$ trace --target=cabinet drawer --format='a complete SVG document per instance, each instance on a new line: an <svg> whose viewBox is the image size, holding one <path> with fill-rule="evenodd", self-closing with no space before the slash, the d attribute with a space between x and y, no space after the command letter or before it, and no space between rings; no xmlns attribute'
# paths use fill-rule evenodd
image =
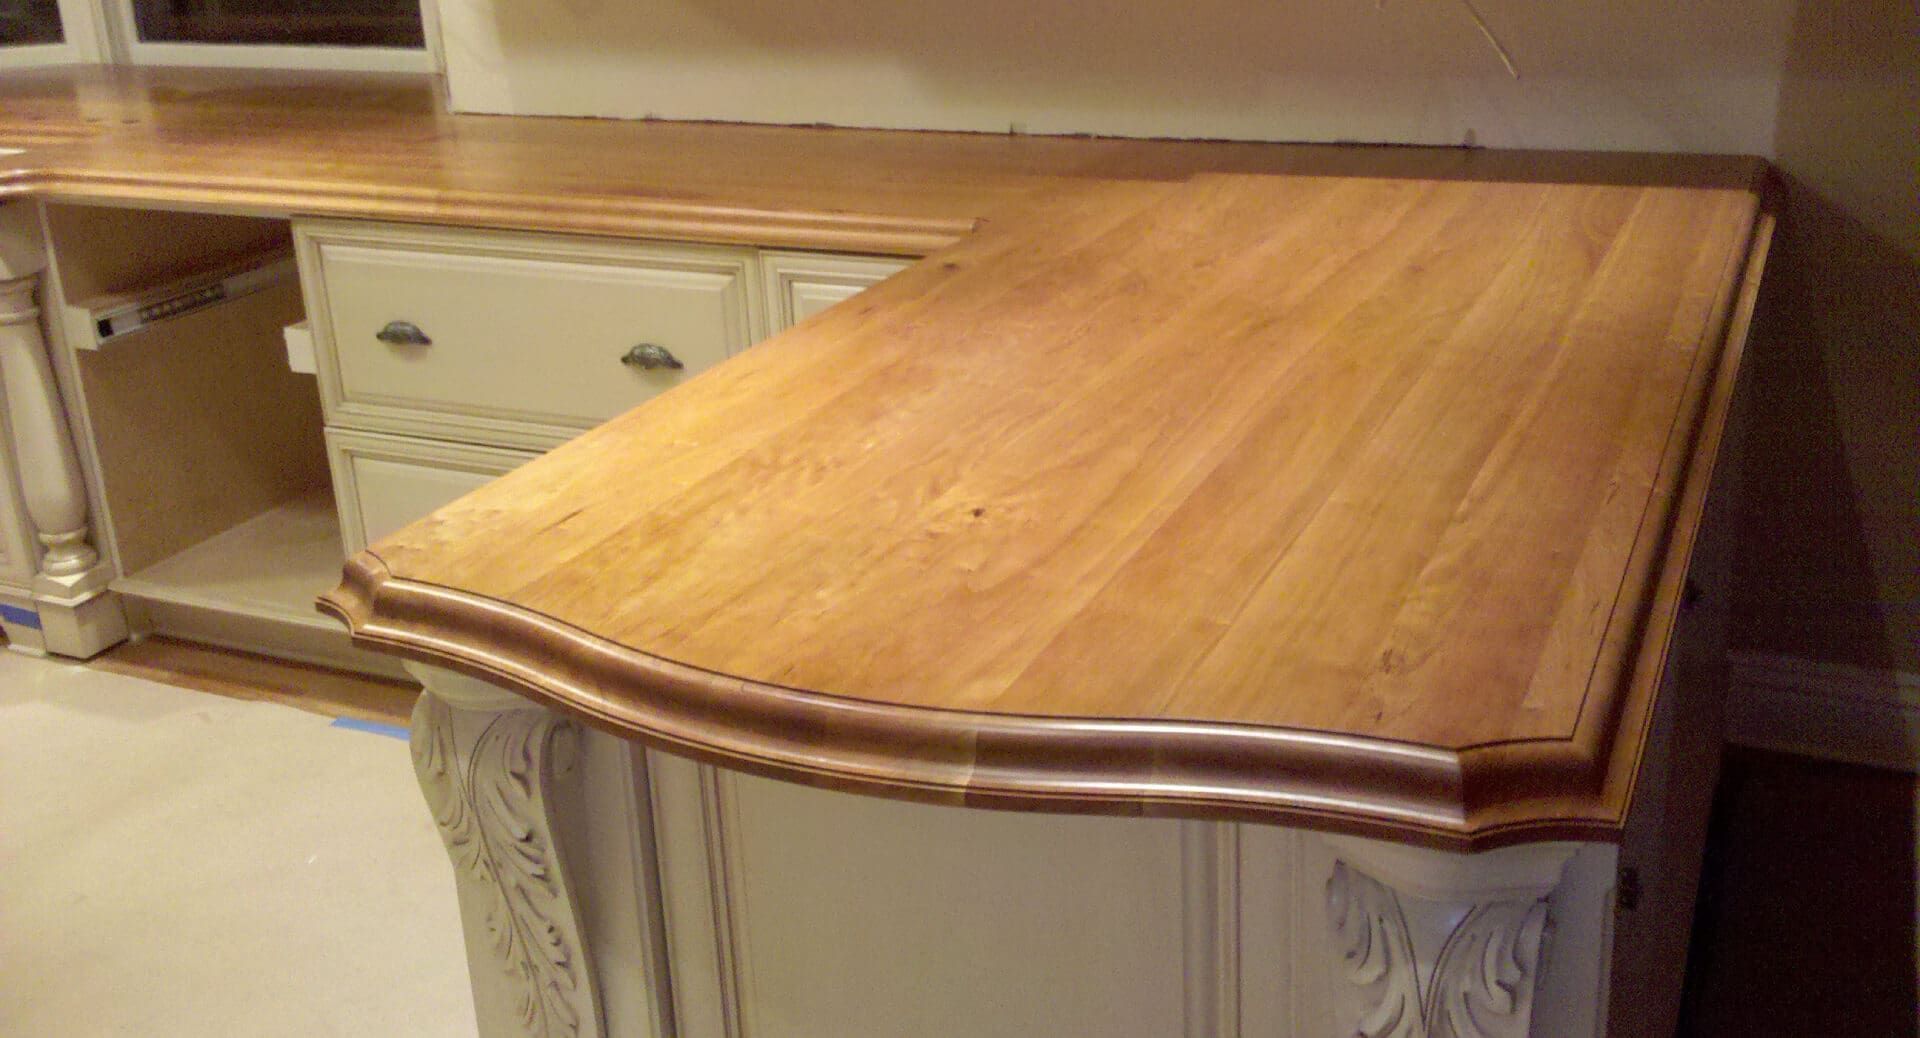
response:
<svg viewBox="0 0 1920 1038"><path fill-rule="evenodd" d="M904 269L914 261L904 259L765 250L761 254L761 265L771 333L781 331L833 306Z"/></svg>
<svg viewBox="0 0 1920 1038"><path fill-rule="evenodd" d="M427 441L328 428L326 437L344 549L349 555L536 457L536 453Z"/></svg>
<svg viewBox="0 0 1920 1038"><path fill-rule="evenodd" d="M329 425L533 447L549 447L642 402L755 341L759 323L752 250L315 221L302 223L296 233ZM644 344L665 349L682 367L645 367L623 361L631 349ZM418 330L420 342L394 341L405 325Z"/></svg>

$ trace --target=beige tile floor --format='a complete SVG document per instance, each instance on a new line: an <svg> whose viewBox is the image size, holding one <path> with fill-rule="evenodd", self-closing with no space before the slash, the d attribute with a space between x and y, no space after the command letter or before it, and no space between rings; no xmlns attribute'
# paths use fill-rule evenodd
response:
<svg viewBox="0 0 1920 1038"><path fill-rule="evenodd" d="M471 1036L474 1029L449 867L414 785L406 744L398 738L332 726L326 716L185 690L91 668L0 651L0 1035L16 1038L111 1036L407 1036Z"/></svg>

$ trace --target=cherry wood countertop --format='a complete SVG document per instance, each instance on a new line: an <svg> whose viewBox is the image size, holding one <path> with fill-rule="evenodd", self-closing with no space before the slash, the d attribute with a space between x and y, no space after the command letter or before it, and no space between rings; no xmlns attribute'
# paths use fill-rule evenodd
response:
<svg viewBox="0 0 1920 1038"><path fill-rule="evenodd" d="M0 198L29 194L62 200L288 215L302 214L823 249L917 256L951 244L998 210L1024 210L1040 195L1088 179L1176 181L1199 172L1293 173L1628 183L1753 184L1765 166L1752 158L1394 147L1276 145L773 127L719 124L449 115L425 75L81 66L0 71L0 147L25 147L25 155L0 156Z"/></svg>
<svg viewBox="0 0 1920 1038"><path fill-rule="evenodd" d="M386 539L349 562L344 585L321 601L366 644L484 676L619 732L710 761L831 788L1000 808L1259 819L1470 849L1535 839L1617 839L1631 798L1769 230L1757 160L1093 140L446 116L420 77L58 70L0 75L0 143L29 150L0 162L0 196L367 217L933 256L864 295L727 362Z"/></svg>

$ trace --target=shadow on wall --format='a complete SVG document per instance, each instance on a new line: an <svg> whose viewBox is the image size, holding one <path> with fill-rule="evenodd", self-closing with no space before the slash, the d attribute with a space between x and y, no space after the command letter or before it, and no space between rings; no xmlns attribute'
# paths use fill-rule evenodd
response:
<svg viewBox="0 0 1920 1038"><path fill-rule="evenodd" d="M1679 1038L1832 1038L1836 1036L1914 1038L1920 994L1915 975L1914 784L1912 776L1735 748L1728 752L1716 805L1690 960Z"/></svg>
<svg viewBox="0 0 1920 1038"><path fill-rule="evenodd" d="M1796 17L1780 102L1775 162L1785 177L1786 201L1745 369L1751 405L1735 589L1734 642L1739 649L1880 669L1920 671L1920 377L1920 73L1920 10L1907 0L1804 0Z"/></svg>

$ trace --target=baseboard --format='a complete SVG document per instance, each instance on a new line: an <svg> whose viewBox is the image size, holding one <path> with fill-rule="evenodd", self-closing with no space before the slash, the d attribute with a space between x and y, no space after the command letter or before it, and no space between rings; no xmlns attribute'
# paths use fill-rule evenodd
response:
<svg viewBox="0 0 1920 1038"><path fill-rule="evenodd" d="M160 635L332 669L344 670L390 680L411 681L398 658L353 647L344 627L319 618L279 618L145 596L144 588L121 593L130 626L136 633Z"/></svg>
<svg viewBox="0 0 1920 1038"><path fill-rule="evenodd" d="M1736 652L1729 657L1731 676L1727 709L1727 740L1736 744L1906 772L1920 772L1920 674L1817 662L1800 658Z"/></svg>

